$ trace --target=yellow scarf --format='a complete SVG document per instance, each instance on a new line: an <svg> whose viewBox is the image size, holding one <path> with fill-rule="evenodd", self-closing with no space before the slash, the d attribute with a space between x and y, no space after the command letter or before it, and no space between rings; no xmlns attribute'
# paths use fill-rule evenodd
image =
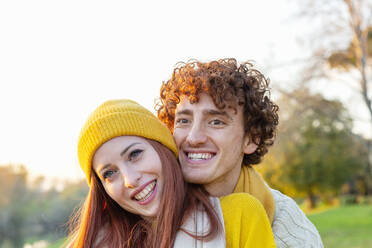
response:
<svg viewBox="0 0 372 248"><path fill-rule="evenodd" d="M254 170L251 166L245 166L243 165L241 170L239 179L237 185L235 186L234 193L244 192L252 195L260 201L263 205L265 209L271 223L273 222L274 215L275 211L275 204L274 199L271 192L268 187L265 183L264 180L259 173Z"/></svg>

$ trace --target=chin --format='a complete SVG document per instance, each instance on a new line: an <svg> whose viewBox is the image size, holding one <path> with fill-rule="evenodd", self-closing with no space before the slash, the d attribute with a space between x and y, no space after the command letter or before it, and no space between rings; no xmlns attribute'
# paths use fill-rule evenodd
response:
<svg viewBox="0 0 372 248"><path fill-rule="evenodd" d="M140 214L143 219L149 220L154 219L157 215L157 211L153 212L147 212L143 214Z"/></svg>
<svg viewBox="0 0 372 248"><path fill-rule="evenodd" d="M184 172L184 177L185 181L190 182L188 183L200 184L204 184L208 183L208 177L204 176L206 175L202 175L199 173L190 173Z"/></svg>

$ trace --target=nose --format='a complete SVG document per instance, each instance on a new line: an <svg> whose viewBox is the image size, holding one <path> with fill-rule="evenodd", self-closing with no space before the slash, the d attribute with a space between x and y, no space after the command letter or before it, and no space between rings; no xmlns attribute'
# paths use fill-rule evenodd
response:
<svg viewBox="0 0 372 248"><path fill-rule="evenodd" d="M207 141L207 137L200 123L194 122L187 136L186 140L190 146L198 146L205 143Z"/></svg>
<svg viewBox="0 0 372 248"><path fill-rule="evenodd" d="M138 186L139 186L139 182L142 176L142 173L133 168L125 168L122 173L124 182L124 186L127 188L134 188Z"/></svg>

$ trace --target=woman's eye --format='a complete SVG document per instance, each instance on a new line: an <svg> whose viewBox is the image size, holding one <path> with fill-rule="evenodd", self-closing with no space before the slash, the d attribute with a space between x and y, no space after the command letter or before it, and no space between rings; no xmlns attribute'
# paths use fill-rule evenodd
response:
<svg viewBox="0 0 372 248"><path fill-rule="evenodd" d="M129 160L132 160L137 158L143 151L144 150L138 149L134 150L129 153Z"/></svg>
<svg viewBox="0 0 372 248"><path fill-rule="evenodd" d="M112 170L108 170L103 173L103 178L106 179L111 178L114 173L114 171Z"/></svg>

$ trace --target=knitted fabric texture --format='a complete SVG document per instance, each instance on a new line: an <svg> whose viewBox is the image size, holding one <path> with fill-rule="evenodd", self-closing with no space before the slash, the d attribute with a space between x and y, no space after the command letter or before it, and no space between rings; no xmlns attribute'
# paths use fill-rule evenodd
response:
<svg viewBox="0 0 372 248"><path fill-rule="evenodd" d="M273 222L275 211L275 204L273 196L269 188L265 183L265 182L259 173L255 171L252 167L243 165L240 174L240 176L234 190L234 193L238 193L242 192L251 194L259 200L264 207L271 223Z"/></svg>
<svg viewBox="0 0 372 248"><path fill-rule="evenodd" d="M169 148L178 157L177 147L168 128L158 120L156 116L146 109L134 101L123 99L121 100L110 100L104 103L91 113L81 131L78 142L78 157L80 165L86 176L89 186L91 181L91 177L92 159L97 149L103 144L113 138L120 136L139 136L157 141Z"/></svg>

